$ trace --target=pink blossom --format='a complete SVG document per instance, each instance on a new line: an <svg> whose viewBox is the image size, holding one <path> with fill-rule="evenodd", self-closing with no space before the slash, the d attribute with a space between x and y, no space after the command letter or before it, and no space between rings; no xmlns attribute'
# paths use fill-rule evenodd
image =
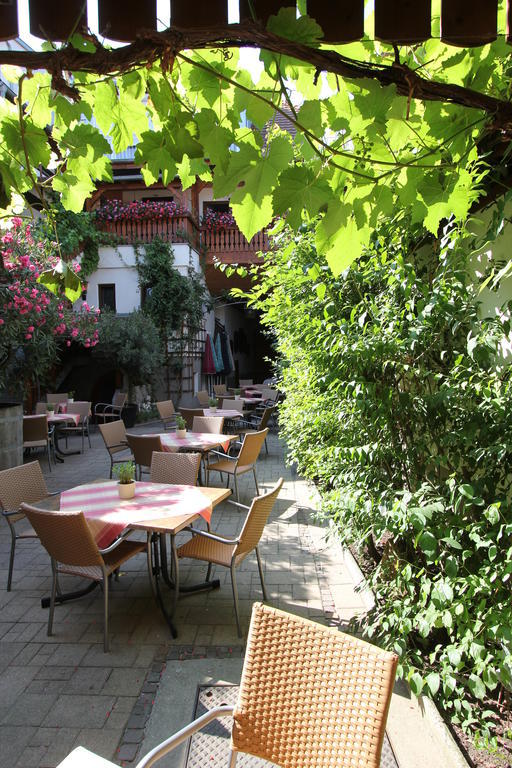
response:
<svg viewBox="0 0 512 768"><path fill-rule="evenodd" d="M35 329L33 325L32 325L27 328L28 333L29 332L32 333Z"/></svg>
<svg viewBox="0 0 512 768"><path fill-rule="evenodd" d="M25 339L30 340L32 338L32 334L28 333L26 334L25 335Z"/></svg>
<svg viewBox="0 0 512 768"><path fill-rule="evenodd" d="M0 326L4 324L4 321L1 317L0 320Z"/></svg>

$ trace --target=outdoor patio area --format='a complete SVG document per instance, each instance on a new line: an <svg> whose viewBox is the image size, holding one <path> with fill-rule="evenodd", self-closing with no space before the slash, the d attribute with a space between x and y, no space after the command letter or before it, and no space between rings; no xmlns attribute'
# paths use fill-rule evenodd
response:
<svg viewBox="0 0 512 768"><path fill-rule="evenodd" d="M41 598L49 594L51 579L49 557L37 541L18 542L11 592L5 591L10 540L7 524L1 527L1 599L0 650L2 700L0 707L0 766L49 768L58 764L75 746L82 745L119 764L130 765L156 743L192 718L197 685L221 681L238 683L244 646L237 636L228 569L216 568L214 573L221 581L221 589L182 597L175 618L179 636L174 641L149 588L145 554L131 559L122 570L120 580L112 584L110 606L111 651L103 653L103 600L99 589L85 598L56 607L53 637L46 636L47 609L41 609ZM286 480L260 544L271 605L327 624L344 625L355 612L363 610L371 597L354 589L359 578L350 555L347 560L335 541L325 543L325 530L314 519L315 498L311 487L284 464L283 445L274 433L269 436L269 454L261 453L257 468L261 488L267 490L281 476ZM394 699L387 729L400 766L444 766L457 765L440 744L432 744L433 735L403 690ZM99 433L92 433L92 449L71 457L44 474L50 491L60 491L88 481L108 477L109 460ZM262 599L255 556L248 556L238 571L240 606L245 636L253 602ZM213 511L212 530L230 538L238 534L245 513L225 502ZM183 561L181 573L186 583L204 579L204 565ZM241 498L245 503L253 497L252 475L240 479ZM160 424L139 426L138 432L160 431ZM62 577L64 590L73 585L74 577ZM163 760L162 765L180 765Z"/></svg>

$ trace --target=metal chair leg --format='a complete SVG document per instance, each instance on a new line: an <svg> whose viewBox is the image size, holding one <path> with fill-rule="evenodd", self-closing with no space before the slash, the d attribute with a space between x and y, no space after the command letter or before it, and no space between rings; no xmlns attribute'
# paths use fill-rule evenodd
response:
<svg viewBox="0 0 512 768"><path fill-rule="evenodd" d="M260 495L259 490L256 473L255 468L253 465L253 472L256 490L256 495L258 496Z"/></svg>
<svg viewBox="0 0 512 768"><path fill-rule="evenodd" d="M236 750L232 749L231 751L229 764L229 768L235 768L236 765L238 752Z"/></svg>
<svg viewBox="0 0 512 768"><path fill-rule="evenodd" d="M7 586L7 591L11 591L12 578L14 561L15 554L16 540L16 533L14 529L14 525L8 521L9 526L11 534L11 549L10 554L8 575Z"/></svg>
<svg viewBox="0 0 512 768"><path fill-rule="evenodd" d="M153 568L154 566L152 554L152 534L148 531L147 540L147 557L148 573L150 584L152 591L154 597L156 598L157 594L154 579L154 575Z"/></svg>
<svg viewBox="0 0 512 768"><path fill-rule="evenodd" d="M236 494L237 502L240 502L239 492L236 471L235 471L233 475L234 479L235 490Z"/></svg>
<svg viewBox="0 0 512 768"><path fill-rule="evenodd" d="M50 447L50 443L51 442L47 441L47 454L49 470L51 473L51 460Z"/></svg>
<svg viewBox="0 0 512 768"><path fill-rule="evenodd" d="M51 562L53 575L52 586L50 601L49 614L47 631L47 635L50 636L52 635L54 613L57 584L57 566L53 558Z"/></svg>
<svg viewBox="0 0 512 768"><path fill-rule="evenodd" d="M268 603L268 596L264 579L262 564L258 547L256 545L255 549L257 560L259 573L261 584L263 596L263 600Z"/></svg>
<svg viewBox="0 0 512 768"><path fill-rule="evenodd" d="M232 588L233 594L235 614L237 629L238 637L242 637L242 633L241 629L239 616L238 597L237 583L236 582L235 566L232 564L230 570L231 574Z"/></svg>
<svg viewBox="0 0 512 768"><path fill-rule="evenodd" d="M108 619L109 611L109 583L108 578L106 575L106 571L104 571L103 580L104 606L104 651L105 653L109 651Z"/></svg>
<svg viewBox="0 0 512 768"><path fill-rule="evenodd" d="M213 565L210 561L208 564L208 565L206 577L205 581L207 582L210 581L211 574Z"/></svg>

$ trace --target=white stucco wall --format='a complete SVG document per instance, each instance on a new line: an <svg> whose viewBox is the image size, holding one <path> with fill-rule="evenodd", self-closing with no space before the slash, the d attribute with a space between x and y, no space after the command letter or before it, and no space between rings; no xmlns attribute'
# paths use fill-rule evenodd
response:
<svg viewBox="0 0 512 768"><path fill-rule="evenodd" d="M87 301L90 305L95 307L99 306L98 286L102 284L114 284L116 297L116 312L122 314L129 313L140 307L140 291L138 283L138 276L135 264L135 249L131 246L105 247L100 248L98 269L88 278ZM199 273L202 272L199 255L196 251L187 244L172 244L175 258L175 265L184 276L190 268ZM141 254L145 250L141 248Z"/></svg>

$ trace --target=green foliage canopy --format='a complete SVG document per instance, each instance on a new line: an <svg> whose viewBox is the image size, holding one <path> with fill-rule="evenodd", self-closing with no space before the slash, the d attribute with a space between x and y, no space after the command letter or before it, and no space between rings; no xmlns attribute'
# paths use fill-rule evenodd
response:
<svg viewBox="0 0 512 768"><path fill-rule="evenodd" d="M314 220L316 248L337 275L368 247L372 230L396 209L410 212L413 221L436 235L441 221L450 217L463 223L489 169L480 161L478 143L491 121L485 111L440 101L420 101L412 89L408 96L398 95L395 84L384 86L372 79L350 79L317 70L311 63L262 49L260 56L261 72L257 76L237 49L214 49L177 52L175 58L105 77L81 71L62 81L46 73L3 70L8 78L19 83L19 103L0 102L0 177L8 199L36 188L43 200L50 189L59 193L65 207L78 213L98 181L112 181L109 138L116 153L137 142L137 158L147 185L179 176L185 189L198 177L212 182L216 197L230 195L235 218L247 239L285 213L293 229ZM420 72L426 81L468 87L487 96L508 99L509 50L502 39L481 48L455 51L434 38L419 46L400 49L400 63ZM297 19L289 8L269 20L270 32L317 50L321 30L311 18ZM393 62L395 55L390 46L365 41L338 48L349 61L363 63L375 73ZM267 127L284 106L297 131L295 136ZM71 44L93 57L96 45L75 39ZM52 172L46 177L38 172L51 163Z"/></svg>

